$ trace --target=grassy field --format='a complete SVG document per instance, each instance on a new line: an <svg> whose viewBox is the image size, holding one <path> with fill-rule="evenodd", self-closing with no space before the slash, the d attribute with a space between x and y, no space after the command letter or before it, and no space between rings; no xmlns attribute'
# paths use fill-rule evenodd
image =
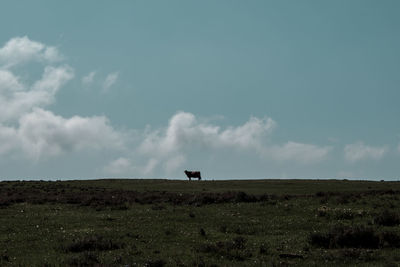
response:
<svg viewBox="0 0 400 267"><path fill-rule="evenodd" d="M194 181L122 179L105 179L77 181L0 181L0 265L39 266L70 265L74 266L97 265L130 266L345 266L351 265L366 266L400 266L400 182L385 182L334 180L256 180Z"/></svg>

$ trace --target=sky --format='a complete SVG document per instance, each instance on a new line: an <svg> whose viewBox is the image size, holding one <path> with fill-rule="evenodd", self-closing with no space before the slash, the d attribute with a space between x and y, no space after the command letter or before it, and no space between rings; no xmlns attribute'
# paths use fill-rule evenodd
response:
<svg viewBox="0 0 400 267"><path fill-rule="evenodd" d="M282 178L310 178L399 180L400 176L400 49L400 2L395 0L279 1L211 1L142 1L124 0L116 1L4 0L0 9L0 180L39 179L143 178L184 179L184 170L200 170L205 179Z"/></svg>

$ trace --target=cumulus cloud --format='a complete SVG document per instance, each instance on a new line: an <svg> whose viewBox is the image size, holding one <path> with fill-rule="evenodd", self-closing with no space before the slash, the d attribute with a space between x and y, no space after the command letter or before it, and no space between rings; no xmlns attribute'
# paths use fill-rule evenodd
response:
<svg viewBox="0 0 400 267"><path fill-rule="evenodd" d="M261 119L253 117L243 125L236 127L230 127L221 131L221 127L205 123L198 122L197 118L193 114L185 112L179 112L170 119L168 127L165 131L156 130L148 134L140 147L140 151L146 154L150 154L157 150L156 154L169 155L175 151L179 151L186 147L191 146L225 147L248 148L257 148L260 144L262 138L272 131L276 124L272 119L268 118Z"/></svg>
<svg viewBox="0 0 400 267"><path fill-rule="evenodd" d="M388 150L386 146L381 146L375 147L366 145L362 142L356 142L358 143L350 144L346 145L344 149L345 157L346 160L350 162L355 162L365 160L378 160L382 158Z"/></svg>
<svg viewBox="0 0 400 267"><path fill-rule="evenodd" d="M82 84L86 86L87 86L93 83L95 75L97 74L95 73L97 72L93 71L91 72L82 78Z"/></svg>
<svg viewBox="0 0 400 267"><path fill-rule="evenodd" d="M64 58L59 52L58 49L52 46L48 46L38 42L30 40L27 36L22 37L16 37L9 40L0 50L0 66L7 68L31 61L36 61L48 63L52 63L60 61Z"/></svg>
<svg viewBox="0 0 400 267"><path fill-rule="evenodd" d="M0 154L9 152L11 150L21 150L25 156L37 159L44 156L55 156L70 151L78 151L84 149L92 149L115 148L121 147L121 136L109 124L108 119L102 116L94 117L84 117L76 116L69 118L65 118L56 115L51 112L36 107L33 111L22 116L17 127L6 126L0 126L0 139L3 146L0 146Z"/></svg>
<svg viewBox="0 0 400 267"><path fill-rule="evenodd" d="M55 97L58 91L69 81L74 78L74 70L69 65L61 65L57 66L51 65L44 66L42 77L29 85L22 82L15 70L10 67L30 61L39 61L45 63L54 63L60 61L62 57L56 48L33 41L26 37L19 37L9 40L0 50L0 63L4 68L0 68L0 154L19 152L24 156L38 160L43 157L59 155L71 151L77 151L85 149L92 150L122 148L123 134L112 128L108 119L103 116L84 117L76 116L65 118L45 109L49 105L55 102Z"/></svg>
<svg viewBox="0 0 400 267"><path fill-rule="evenodd" d="M72 68L68 66L54 67L48 65L45 69L41 79L37 81L31 86L24 85L20 82L18 77L8 70L0 70L0 122L4 122L17 120L23 114L30 111L35 107L44 107L53 103L57 92L63 85L74 77Z"/></svg>
<svg viewBox="0 0 400 267"><path fill-rule="evenodd" d="M141 156L148 157L146 172L150 173L156 168L160 166L168 173L172 172L182 166L187 161L187 154L190 150L203 149L208 149L216 152L221 149L230 149L234 152L245 152L252 153L265 160L284 161L290 161L302 164L311 164L325 159L332 147L322 147L315 145L298 143L290 141L283 145L273 145L269 140L272 132L276 126L276 122L270 118L260 118L252 117L242 125L223 128L219 126L200 121L196 118L194 114L185 112L177 112L170 120L168 126L164 129L158 129L151 131L146 131L144 139L139 147L138 152Z"/></svg>
<svg viewBox="0 0 400 267"><path fill-rule="evenodd" d="M106 90L107 90L117 82L119 75L119 73L117 72L112 73L108 74L103 84L103 89Z"/></svg>
<svg viewBox="0 0 400 267"><path fill-rule="evenodd" d="M19 91L23 89L23 85L19 82L19 78L15 76L14 75L13 73L7 70L1 70L0 68L0 89L1 95L9 94L13 91Z"/></svg>
<svg viewBox="0 0 400 267"><path fill-rule="evenodd" d="M19 127L17 130L18 137L21 142L24 152L30 156L37 158L43 156L54 155L58 155L65 152L76 150L88 149L95 150L106 148L116 148L121 147L121 135L111 127L107 118L103 116L85 117L75 116L67 119L53 114L52 112L38 108L20 118Z"/></svg>

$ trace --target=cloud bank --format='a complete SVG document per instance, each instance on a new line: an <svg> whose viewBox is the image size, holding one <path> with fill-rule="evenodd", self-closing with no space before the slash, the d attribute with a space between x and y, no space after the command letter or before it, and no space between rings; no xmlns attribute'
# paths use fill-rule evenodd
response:
<svg viewBox="0 0 400 267"><path fill-rule="evenodd" d="M277 166L294 170L299 166L309 166L313 168L319 163L329 158L334 147L288 140L281 142L274 142L274 135L278 124L270 117L251 117L240 125L222 126L188 112L180 111L173 115L164 127L152 128L148 127L143 130L132 130L129 135L114 128L106 116L80 116L64 117L50 110L50 106L56 103L56 95L76 76L74 68L68 65L66 57L62 55L56 47L33 41L26 36L13 38L0 47L0 156L19 160L23 158L38 164L44 158L55 157L75 151L99 151L104 157L105 164L100 173L115 176L121 175L129 177L178 174L186 166L210 158L206 165L213 161L219 163L225 160L231 165L249 159L258 161L260 165ZM352 163L370 160L378 160L383 158L389 150L387 146L370 146L360 142L344 146L344 157L346 161ZM81 82L85 87L97 82L104 91L108 90L118 81L119 72L109 73L104 80L93 71L82 77ZM35 77L26 77L27 71L33 66L42 72ZM236 156L237 162L229 161L231 156ZM252 168L245 164L242 168ZM400 152L400 143L396 149Z"/></svg>
<svg viewBox="0 0 400 267"><path fill-rule="evenodd" d="M181 111L172 116L166 128L161 128L153 130L148 130L143 133L143 137L133 158L118 159L110 163L106 168L108 171L112 170L112 173L118 173L118 167L121 167L121 174L127 169L130 170L134 169L145 175L151 174L158 169L166 173L173 173L182 167L187 162L190 152L207 150L207 154L217 155L221 151L230 151L237 154L244 153L252 154L265 161L284 162L290 162L298 164L313 164L326 159L331 149L329 146L319 146L311 144L306 144L290 141L282 145L273 144L270 140L273 131L276 127L276 122L268 117L262 118L252 117L242 125L223 127L215 125L199 120L194 114ZM139 165L135 165L135 160L146 159L145 163Z"/></svg>

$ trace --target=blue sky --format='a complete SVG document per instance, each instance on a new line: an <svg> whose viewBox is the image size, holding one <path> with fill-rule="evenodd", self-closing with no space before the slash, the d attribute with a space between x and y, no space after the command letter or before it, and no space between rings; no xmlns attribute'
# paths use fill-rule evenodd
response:
<svg viewBox="0 0 400 267"><path fill-rule="evenodd" d="M2 1L0 12L0 179L53 179L119 177L138 177L183 178L184 169L198 169L209 179L230 178L327 178L398 179L400 175L399 73L400 68L399 1L393 1L91 1Z"/></svg>

